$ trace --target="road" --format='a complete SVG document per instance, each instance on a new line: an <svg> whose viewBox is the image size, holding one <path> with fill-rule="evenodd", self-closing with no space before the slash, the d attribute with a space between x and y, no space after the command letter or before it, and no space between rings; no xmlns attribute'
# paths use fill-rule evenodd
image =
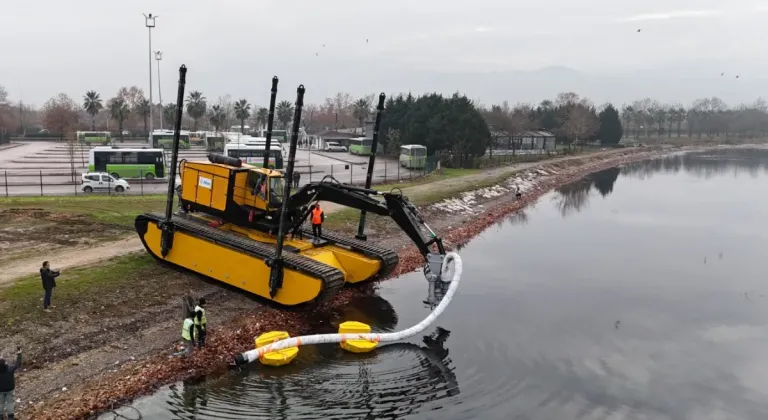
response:
<svg viewBox="0 0 768 420"><path fill-rule="evenodd" d="M35 142L0 151L0 196L74 195L83 193L80 189L80 174L87 171L88 149L74 151L74 168L66 145L59 143ZM329 174L341 182L360 184L365 182L369 157L352 155L348 153L330 153L300 149L296 153L294 168L301 174L300 185L320 180ZM397 161L390 158L378 157L374 168L373 183L391 182L400 179L411 179L423 174L419 172L412 173L401 167ZM160 180L153 181L129 180L131 189L124 194L152 194L165 193L168 185ZM194 147L179 151L179 159L196 160L207 160L207 152L200 147ZM130 143L118 144L118 147L146 147L146 143ZM73 168L75 172L74 181L72 174Z"/></svg>

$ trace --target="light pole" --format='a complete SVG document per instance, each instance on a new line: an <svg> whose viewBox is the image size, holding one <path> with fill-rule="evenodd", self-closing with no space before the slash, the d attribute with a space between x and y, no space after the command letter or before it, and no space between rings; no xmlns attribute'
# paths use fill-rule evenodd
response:
<svg viewBox="0 0 768 420"><path fill-rule="evenodd" d="M154 16L150 13L149 15L144 14L145 18L145 24L149 31L149 104L150 108L149 125L149 133L153 132L153 111L152 88L152 70L151 65L152 59L151 36L151 30L155 25L155 20L158 16Z"/></svg>
<svg viewBox="0 0 768 420"><path fill-rule="evenodd" d="M160 62L162 59L162 51L155 51L155 58L157 62L158 80L158 86L159 104L161 108L160 129L163 130L163 120L162 95L161 89L160 72Z"/></svg>

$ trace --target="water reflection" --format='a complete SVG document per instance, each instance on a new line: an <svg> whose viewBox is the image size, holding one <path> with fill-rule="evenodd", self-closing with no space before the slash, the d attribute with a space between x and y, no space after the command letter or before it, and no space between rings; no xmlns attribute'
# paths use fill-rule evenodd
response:
<svg viewBox="0 0 768 420"><path fill-rule="evenodd" d="M559 187L555 190L557 194L554 198L557 207L564 218L574 212L578 212L585 208L588 204L590 192L593 186L600 193L601 197L606 197L613 192L614 185L620 173L620 169L615 167L591 174L579 180L563 186Z"/></svg>
<svg viewBox="0 0 768 420"><path fill-rule="evenodd" d="M719 176L732 176L736 177L743 173L747 173L755 179L761 172L768 173L768 150L762 149L726 149L722 150L671 155L649 160L628 163L619 168L614 167L591 174L579 180L555 189L556 194L553 199L562 216L566 217L574 213L580 212L588 207L591 192L593 188L604 198L612 193L619 175L637 179L651 178L655 174L675 174L681 172L703 179L709 179Z"/></svg>
<svg viewBox="0 0 768 420"><path fill-rule="evenodd" d="M708 179L718 176L738 176L744 173L749 174L753 178L758 176L760 172L768 173L768 150L762 149L728 149L721 150L673 155L646 161L640 161L624 165L621 169L622 175L643 179L650 177L658 173L676 173L683 171L699 178Z"/></svg>

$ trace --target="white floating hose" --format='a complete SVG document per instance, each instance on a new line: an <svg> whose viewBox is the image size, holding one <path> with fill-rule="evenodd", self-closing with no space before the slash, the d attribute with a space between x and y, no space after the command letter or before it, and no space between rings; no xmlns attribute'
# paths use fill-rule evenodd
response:
<svg viewBox="0 0 768 420"><path fill-rule="evenodd" d="M255 361L265 354L292 347L330 343L339 343L349 340L367 340L377 342L390 342L403 340L420 333L430 326L445 309L450 302L458 287L462 271L462 261L459 255L453 252L448 252L445 257L441 270L441 279L447 278L450 274L449 265L453 264L453 271L448 290L437 307L423 320L417 324L405 330L390 333L344 334L319 334L295 337L282 340L242 353L236 357L236 364L241 365Z"/></svg>

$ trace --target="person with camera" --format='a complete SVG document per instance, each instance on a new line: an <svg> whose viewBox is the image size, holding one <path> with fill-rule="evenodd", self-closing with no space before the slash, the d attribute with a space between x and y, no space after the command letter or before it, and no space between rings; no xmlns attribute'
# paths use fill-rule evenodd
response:
<svg viewBox="0 0 768 420"><path fill-rule="evenodd" d="M55 278L59 276L61 272L51 269L48 261L44 261L42 267L40 271L42 282L43 287L45 291L44 297L43 310L46 312L51 312L49 308L55 308L55 306L51 304L51 301L53 290L56 286Z"/></svg>

